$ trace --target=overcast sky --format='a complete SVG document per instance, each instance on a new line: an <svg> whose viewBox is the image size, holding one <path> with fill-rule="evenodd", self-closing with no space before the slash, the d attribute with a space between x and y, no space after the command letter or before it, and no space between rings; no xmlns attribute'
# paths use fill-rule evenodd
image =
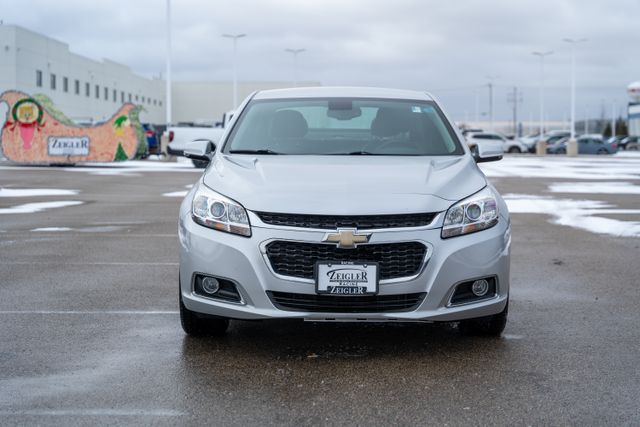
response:
<svg viewBox="0 0 640 427"><path fill-rule="evenodd" d="M550 119L563 119L569 115L570 46L561 40L566 37L589 39L577 48L578 116L599 117L604 104L608 117L614 101L622 111L627 101L625 89L630 82L640 80L640 0L455 0L244 0L222 1L172 0L173 20L173 73L176 80L230 80L232 75L232 42L220 36L224 33L247 33L247 37L238 41L239 80L291 80L293 59L284 48L306 48L299 58L299 79L317 81L325 85L365 85L430 90L439 96L455 119L475 118L477 92L480 115L488 111L487 76L496 76L494 100L496 118L505 119L512 117L506 94L515 86L523 91L520 115L525 120L538 115L539 60L530 53L536 50L553 50L546 63L547 94ZM165 49L165 0L0 0L0 18L6 23L20 25L68 43L72 51L98 59L107 58L129 65L134 71L147 76L158 75L164 71Z"/></svg>

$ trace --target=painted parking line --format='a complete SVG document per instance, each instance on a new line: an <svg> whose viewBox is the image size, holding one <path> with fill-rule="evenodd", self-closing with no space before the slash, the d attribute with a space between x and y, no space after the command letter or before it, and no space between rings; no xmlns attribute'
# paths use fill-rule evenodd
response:
<svg viewBox="0 0 640 427"><path fill-rule="evenodd" d="M33 315L176 315L180 312L176 310L4 310L0 310L0 315L22 314Z"/></svg>
<svg viewBox="0 0 640 427"><path fill-rule="evenodd" d="M0 410L0 416L110 416L143 416L170 417L183 416L184 412L173 410L166 410L126 409L96 408L94 409L40 409L18 410Z"/></svg>
<svg viewBox="0 0 640 427"><path fill-rule="evenodd" d="M180 264L176 262L66 262L65 260L64 265L91 266L167 266L177 266ZM62 261L56 260L50 261L0 261L0 265L60 265Z"/></svg>

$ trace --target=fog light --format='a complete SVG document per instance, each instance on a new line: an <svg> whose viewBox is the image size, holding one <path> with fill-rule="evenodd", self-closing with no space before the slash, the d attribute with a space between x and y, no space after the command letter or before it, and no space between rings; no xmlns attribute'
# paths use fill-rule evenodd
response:
<svg viewBox="0 0 640 427"><path fill-rule="evenodd" d="M218 280L212 277L204 277L202 280L202 288L206 293L211 294L215 294L220 288L220 284Z"/></svg>
<svg viewBox="0 0 640 427"><path fill-rule="evenodd" d="M481 297L487 294L489 288L489 284L487 280L483 279L481 279L473 282L471 289L474 295Z"/></svg>

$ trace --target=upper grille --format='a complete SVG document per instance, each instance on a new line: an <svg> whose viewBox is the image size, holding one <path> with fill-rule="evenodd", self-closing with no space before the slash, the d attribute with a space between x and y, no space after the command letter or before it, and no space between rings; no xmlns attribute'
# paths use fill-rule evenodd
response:
<svg viewBox="0 0 640 427"><path fill-rule="evenodd" d="M266 246L266 252L272 267L277 274L313 280L315 265L318 261L334 261L373 262L379 263L379 279L383 280L413 276L419 273L426 253L426 248L423 244L416 242L389 243L360 245L353 249L346 249L338 248L333 244L311 243L284 241L273 241Z"/></svg>
<svg viewBox="0 0 640 427"><path fill-rule="evenodd" d="M287 310L316 312L349 313L393 312L414 310L424 298L426 293L401 294L397 295L351 296L334 296L266 291L274 305L281 310Z"/></svg>
<svg viewBox="0 0 640 427"><path fill-rule="evenodd" d="M306 228L327 229L345 228L370 229L398 228L407 227L416 227L429 225L438 213L395 214L393 215L370 215L350 216L328 215L291 214L281 213L255 212L264 223L272 225Z"/></svg>

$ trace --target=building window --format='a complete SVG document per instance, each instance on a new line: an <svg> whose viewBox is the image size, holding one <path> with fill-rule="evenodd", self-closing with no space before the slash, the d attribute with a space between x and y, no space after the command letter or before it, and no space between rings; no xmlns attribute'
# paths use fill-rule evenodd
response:
<svg viewBox="0 0 640 427"><path fill-rule="evenodd" d="M162 107L162 102L160 99L159 104L159 106Z"/></svg>
<svg viewBox="0 0 640 427"><path fill-rule="evenodd" d="M132 101L132 94L130 93L128 93L128 102L131 103Z"/></svg>
<svg viewBox="0 0 640 427"><path fill-rule="evenodd" d="M41 70L36 70L36 86L38 87L42 87L43 81L43 75Z"/></svg>
<svg viewBox="0 0 640 427"><path fill-rule="evenodd" d="M80 81L76 79L74 82L74 93L77 95L81 94L80 93Z"/></svg>
<svg viewBox="0 0 640 427"><path fill-rule="evenodd" d="M90 83L86 82L88 83L85 83L85 95L86 97L90 97Z"/></svg>
<svg viewBox="0 0 640 427"><path fill-rule="evenodd" d="M65 93L68 92L68 86L69 80L68 82L68 77L63 77L63 90Z"/></svg>
<svg viewBox="0 0 640 427"><path fill-rule="evenodd" d="M108 88L106 87L104 87L104 100L107 101L108 101L109 97L108 92Z"/></svg>
<svg viewBox="0 0 640 427"><path fill-rule="evenodd" d="M113 94L112 99L113 97L113 102L117 102L117 90L115 89L113 89L112 96Z"/></svg>
<svg viewBox="0 0 640 427"><path fill-rule="evenodd" d="M135 101L138 102L139 97L137 94L135 97Z"/></svg>
<svg viewBox="0 0 640 427"><path fill-rule="evenodd" d="M50 88L53 90L57 89L56 88L56 75L52 73L51 75L50 73Z"/></svg>
<svg viewBox="0 0 640 427"><path fill-rule="evenodd" d="M125 100L125 96L124 91L121 91L121 103L124 104Z"/></svg>
<svg viewBox="0 0 640 427"><path fill-rule="evenodd" d="M99 85L95 85L95 98L98 99L99 99L100 95L100 89Z"/></svg>

